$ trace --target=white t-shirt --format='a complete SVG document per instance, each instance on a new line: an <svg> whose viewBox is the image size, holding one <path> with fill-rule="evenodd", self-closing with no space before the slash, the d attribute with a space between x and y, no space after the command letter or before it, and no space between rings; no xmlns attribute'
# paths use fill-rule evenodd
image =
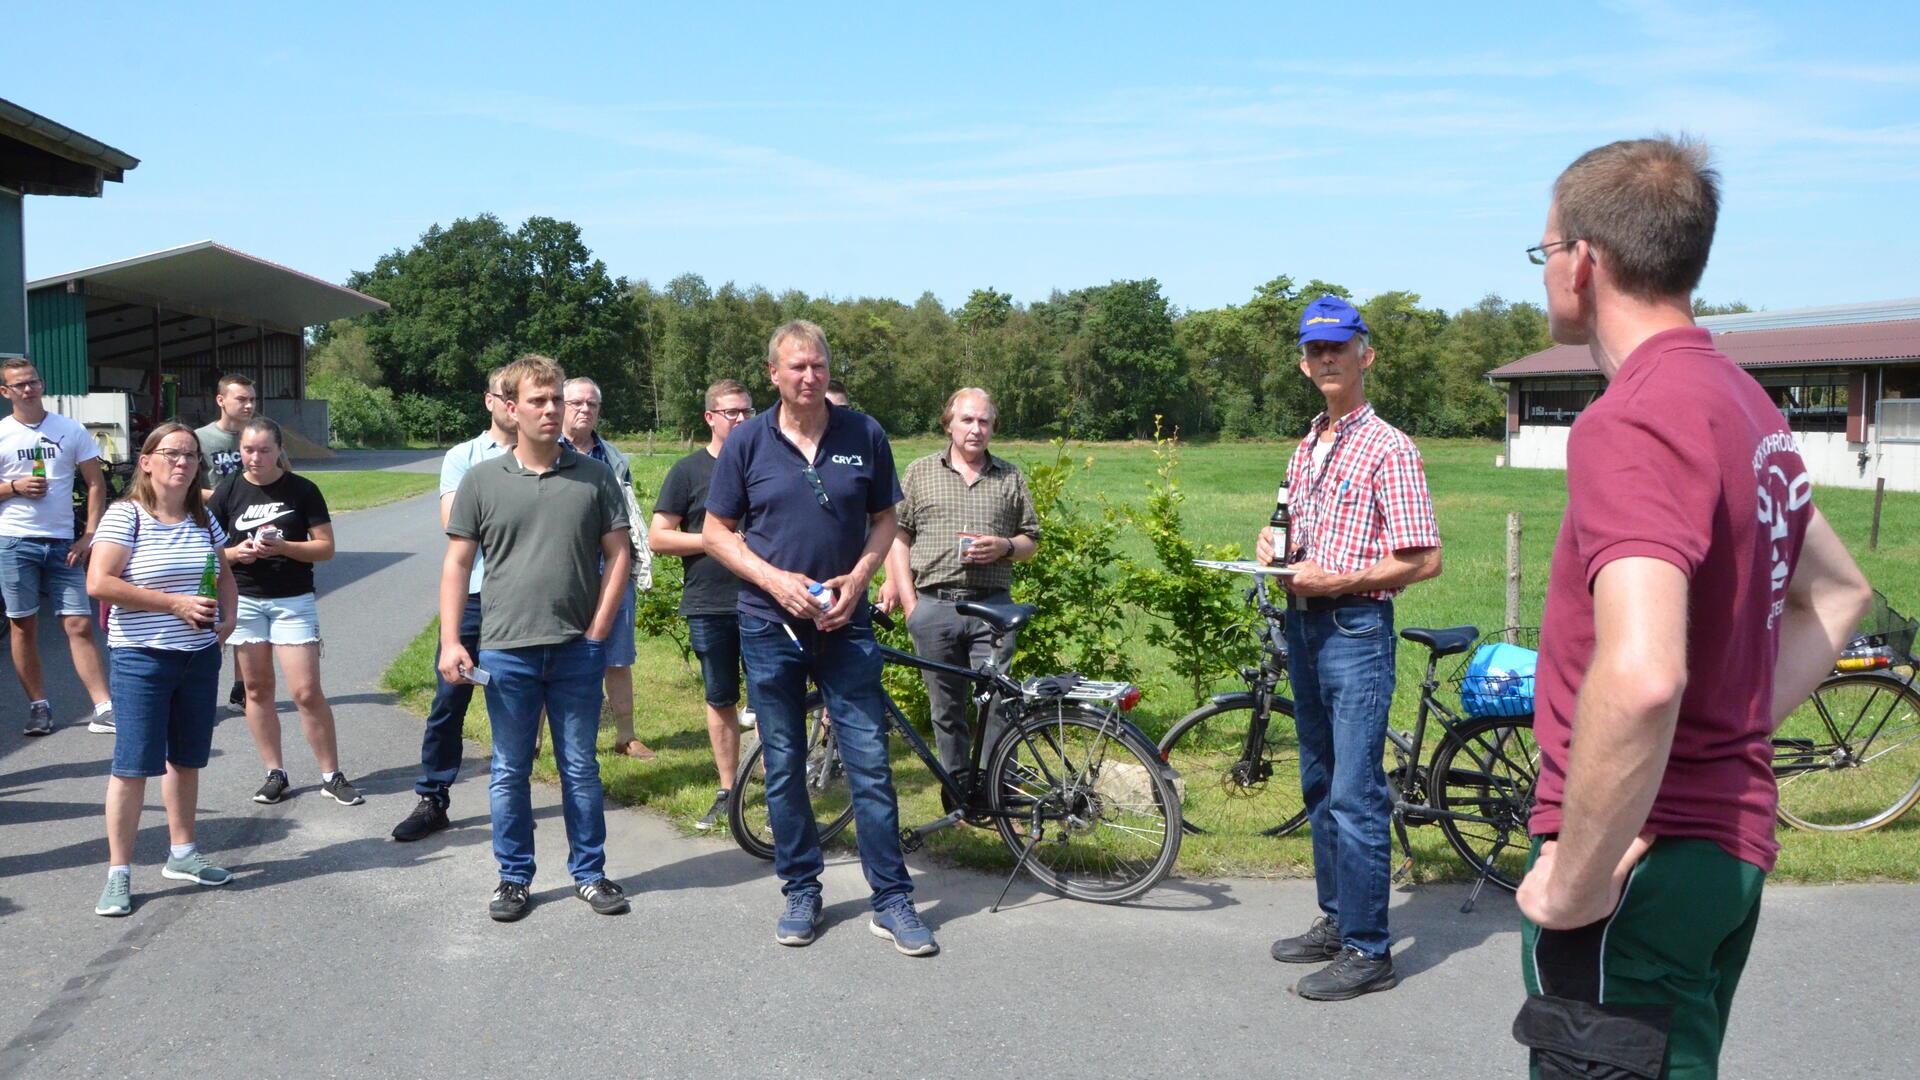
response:
<svg viewBox="0 0 1920 1080"><path fill-rule="evenodd" d="M44 461L49 488L40 499L17 496L0 501L0 536L74 539L73 489L78 463L99 457L97 443L83 425L58 413L48 412L39 425L27 425L10 415L0 421L0 480L9 481L31 477L36 462Z"/></svg>
<svg viewBox="0 0 1920 1080"><path fill-rule="evenodd" d="M138 587L185 595L197 595L210 552L227 545L227 534L211 516L207 527L196 524L190 516L175 524L162 523L130 500L120 500L105 511L96 534L95 547L111 543L132 550L122 578ZM109 645L116 648L135 647L195 652L215 643L216 636L211 629L197 629L171 613L126 609L114 604L109 613Z"/></svg>

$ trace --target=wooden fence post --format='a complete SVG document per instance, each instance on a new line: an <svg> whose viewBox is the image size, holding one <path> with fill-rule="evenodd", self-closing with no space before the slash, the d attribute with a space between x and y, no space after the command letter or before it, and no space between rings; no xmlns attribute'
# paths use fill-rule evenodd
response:
<svg viewBox="0 0 1920 1080"><path fill-rule="evenodd" d="M1879 477L1876 481L1869 545L1870 550L1877 550L1885 483L1884 477Z"/></svg>
<svg viewBox="0 0 1920 1080"><path fill-rule="evenodd" d="M1521 543L1522 529L1520 512L1510 512L1507 517L1506 580L1505 638L1509 644L1516 642L1513 628L1519 626L1521 599Z"/></svg>

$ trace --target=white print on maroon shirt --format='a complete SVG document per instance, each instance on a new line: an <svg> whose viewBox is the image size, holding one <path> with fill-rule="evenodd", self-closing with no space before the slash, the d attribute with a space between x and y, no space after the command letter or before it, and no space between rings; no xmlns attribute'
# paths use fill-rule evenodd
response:
<svg viewBox="0 0 1920 1080"><path fill-rule="evenodd" d="M1766 625L1772 631L1784 607L1784 592L1791 578L1791 561L1785 543L1789 535L1792 516L1806 507L1811 501L1811 482L1792 435L1786 432L1776 432L1762 440L1755 451L1753 463L1757 478L1757 517L1760 524L1767 527L1770 547L1772 599Z"/></svg>

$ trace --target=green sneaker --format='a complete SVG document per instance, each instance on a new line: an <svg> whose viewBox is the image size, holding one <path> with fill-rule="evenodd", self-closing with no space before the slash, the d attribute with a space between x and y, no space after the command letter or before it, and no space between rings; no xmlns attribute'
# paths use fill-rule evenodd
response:
<svg viewBox="0 0 1920 1080"><path fill-rule="evenodd" d="M227 884L233 875L228 871L213 865L203 854L197 851L182 859L169 858L162 870L162 876L169 879L191 881L204 886L217 886Z"/></svg>
<svg viewBox="0 0 1920 1080"><path fill-rule="evenodd" d="M130 915L132 909L130 887L130 874L109 874L105 887L95 908L95 914L103 916L118 917Z"/></svg>

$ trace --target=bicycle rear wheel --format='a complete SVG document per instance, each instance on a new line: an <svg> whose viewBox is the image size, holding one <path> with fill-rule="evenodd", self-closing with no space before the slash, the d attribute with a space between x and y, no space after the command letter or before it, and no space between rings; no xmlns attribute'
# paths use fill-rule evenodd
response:
<svg viewBox="0 0 1920 1080"><path fill-rule="evenodd" d="M1178 796L1152 745L1118 714L1070 701L1041 705L999 739L987 771L995 810L1007 812L995 820L1003 841L1016 856L1028 851L1025 867L1051 889L1075 899L1111 903L1136 898L1163 880L1176 861L1181 840L1181 814Z"/></svg>
<svg viewBox="0 0 1920 1080"><path fill-rule="evenodd" d="M1773 735L1773 767L1779 790L1778 818L1801 830L1824 832L1869 831L1891 823L1920 801L1920 693L1907 681L1879 673L1849 673L1828 677L1810 698L1784 720Z"/></svg>
<svg viewBox="0 0 1920 1080"><path fill-rule="evenodd" d="M808 697L807 732L806 787L820 840L823 846L844 830L853 818L850 793L829 723L824 722L818 694ZM739 847L760 859L773 859L774 841L766 804L764 744L756 744L740 761L728 803L728 827Z"/></svg>
<svg viewBox="0 0 1920 1080"><path fill-rule="evenodd" d="M1300 786L1298 740L1290 703L1278 697L1271 699L1267 729L1259 747L1249 755L1246 743L1256 712L1250 695L1208 704L1178 721L1163 738L1158 751L1181 778L1182 816L1187 833L1202 835L1239 836L1283 836L1305 825L1307 816Z"/></svg>
<svg viewBox="0 0 1920 1080"><path fill-rule="evenodd" d="M1441 816L1436 820L1449 843L1473 870L1509 891L1515 890L1524 874L1530 847L1528 827L1540 755L1529 717L1487 717L1463 723L1445 738L1431 760L1429 779L1434 808L1442 813L1471 815L1471 819Z"/></svg>

